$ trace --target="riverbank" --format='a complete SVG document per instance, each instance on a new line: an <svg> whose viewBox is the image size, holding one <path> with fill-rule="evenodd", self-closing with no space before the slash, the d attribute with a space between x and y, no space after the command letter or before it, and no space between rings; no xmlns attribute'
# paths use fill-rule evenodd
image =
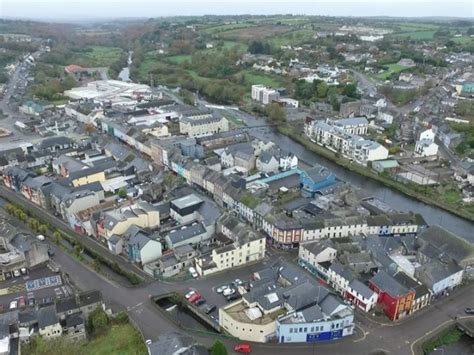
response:
<svg viewBox="0 0 474 355"><path fill-rule="evenodd" d="M277 132L290 138L303 146L310 151L316 154L332 161L338 165L351 171L379 182L388 187L402 193L407 196L418 200L426 204L440 208L453 214L469 221L474 221L474 214L469 211L460 209L456 206L448 205L438 200L436 200L419 192L414 190L410 185L406 185L385 176L377 174L370 169L361 165L352 162L348 159L338 156L333 152L318 145L313 143L303 136L301 132L296 132L293 127L287 125L285 126L279 126L276 128Z"/></svg>

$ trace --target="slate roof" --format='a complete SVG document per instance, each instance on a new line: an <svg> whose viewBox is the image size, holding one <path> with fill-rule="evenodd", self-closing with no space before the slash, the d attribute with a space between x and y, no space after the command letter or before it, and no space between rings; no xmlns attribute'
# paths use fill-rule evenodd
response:
<svg viewBox="0 0 474 355"><path fill-rule="evenodd" d="M82 312L80 313L73 314L66 316L66 327L74 327L85 323L84 318L82 315Z"/></svg>
<svg viewBox="0 0 474 355"><path fill-rule="evenodd" d="M169 233L168 236L172 244L175 244L192 238L198 235L204 234L207 232L206 231L204 227L201 223L197 223L182 229L184 228L177 229Z"/></svg>
<svg viewBox="0 0 474 355"><path fill-rule="evenodd" d="M73 140L67 137L61 136L57 136L55 137L47 138L41 141L39 145L39 150L46 149L53 147L57 145L63 146L64 145L71 145L73 144Z"/></svg>
<svg viewBox="0 0 474 355"><path fill-rule="evenodd" d="M430 262L421 266L416 272L420 281L432 289L434 285L438 282L443 280L462 270L464 270L453 261L446 261L434 260Z"/></svg>
<svg viewBox="0 0 474 355"><path fill-rule="evenodd" d="M368 299L375 293L370 288L360 281L356 279L354 279L349 283L349 287L356 291L357 293L361 294L364 298Z"/></svg>
<svg viewBox="0 0 474 355"><path fill-rule="evenodd" d="M43 328L59 323L59 319L56 311L56 307L55 305L51 305L39 309L38 312L38 324L39 328Z"/></svg>
<svg viewBox="0 0 474 355"><path fill-rule="evenodd" d="M92 291L88 291L84 292L79 295L79 302L81 307L84 306L96 303L102 302L102 295L100 291L94 290Z"/></svg>
<svg viewBox="0 0 474 355"><path fill-rule="evenodd" d="M379 289L389 294L394 297L398 297L406 295L409 291L406 287L402 285L391 276L387 272L383 270L379 270L377 274L370 279L370 282L374 284Z"/></svg>
<svg viewBox="0 0 474 355"><path fill-rule="evenodd" d="M77 304L75 296L71 296L63 299L58 300L55 305L56 305L56 312L58 313L62 313L79 308L79 305Z"/></svg>

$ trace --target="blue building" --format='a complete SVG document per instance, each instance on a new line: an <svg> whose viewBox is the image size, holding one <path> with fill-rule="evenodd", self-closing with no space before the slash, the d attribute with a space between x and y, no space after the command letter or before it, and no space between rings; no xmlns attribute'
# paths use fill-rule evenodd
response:
<svg viewBox="0 0 474 355"><path fill-rule="evenodd" d="M299 342L315 342L338 339L354 333L354 316L351 307L338 300L336 296L328 294L322 301L309 307L287 315L277 320L277 334L278 342L282 343Z"/></svg>
<svg viewBox="0 0 474 355"><path fill-rule="evenodd" d="M322 191L333 185L337 183L335 174L326 168L318 165L307 171L303 171L300 175L300 183L302 190L303 194L312 197L319 193L322 194Z"/></svg>

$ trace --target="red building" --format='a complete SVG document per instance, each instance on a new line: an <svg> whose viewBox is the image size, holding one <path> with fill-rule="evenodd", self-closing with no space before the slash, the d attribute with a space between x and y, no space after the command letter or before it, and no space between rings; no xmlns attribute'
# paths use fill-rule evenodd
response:
<svg viewBox="0 0 474 355"><path fill-rule="evenodd" d="M378 294L378 304L382 305L384 312L390 320L395 321L401 318L408 316L410 313L413 301L415 297L415 291L406 287L401 284L385 271L381 270L369 281L369 288Z"/></svg>

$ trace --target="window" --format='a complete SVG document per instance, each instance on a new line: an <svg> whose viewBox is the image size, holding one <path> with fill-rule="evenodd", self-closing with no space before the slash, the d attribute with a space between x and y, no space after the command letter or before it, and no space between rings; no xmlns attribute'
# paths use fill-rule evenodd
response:
<svg viewBox="0 0 474 355"><path fill-rule="evenodd" d="M305 334L307 331L307 327L305 327L304 330Z"/></svg>
<svg viewBox="0 0 474 355"><path fill-rule="evenodd" d="M314 332L314 327L311 327L311 332Z"/></svg>
<svg viewBox="0 0 474 355"><path fill-rule="evenodd" d="M299 332L300 334L303 330L303 328L299 328Z"/></svg>
<svg viewBox="0 0 474 355"><path fill-rule="evenodd" d="M293 328L289 328L289 333L293 333Z"/></svg>

